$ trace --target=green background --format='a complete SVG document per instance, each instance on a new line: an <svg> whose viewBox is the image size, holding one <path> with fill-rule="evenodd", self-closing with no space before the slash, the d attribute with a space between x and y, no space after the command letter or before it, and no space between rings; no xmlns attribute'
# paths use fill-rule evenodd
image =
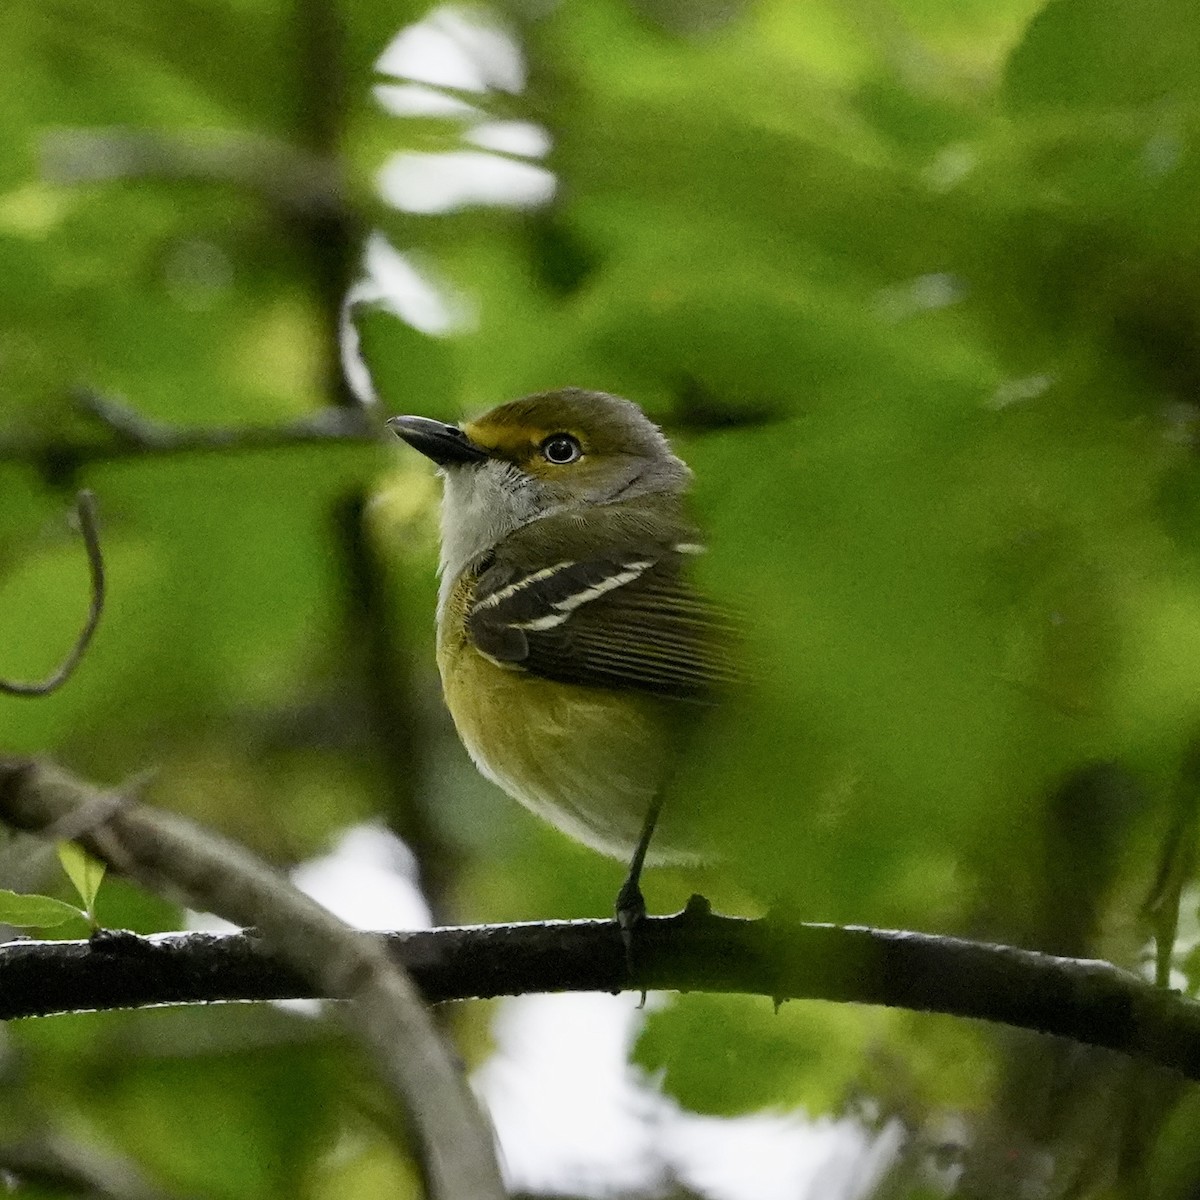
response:
<svg viewBox="0 0 1200 1200"><path fill-rule="evenodd" d="M426 464L384 438L233 452L150 454L124 445L78 405L88 388L174 430L280 426L352 399L338 375L340 307L372 230L386 236L467 314L455 330L433 337L370 301L349 309L384 410L458 419L527 392L571 383L630 395L663 424L697 473L696 501L713 542L702 568L710 590L745 613L756 684L705 728L672 797L699 812L716 860L701 876L651 872L650 908L673 909L699 886L724 910L753 914L779 902L806 918L960 933L1153 970L1156 932L1173 987L1196 983L1194 858L1200 694L1200 7L1189 0L761 0L528 0L476 11L523 47L527 87L470 93L467 116L390 116L372 96L380 53L427 6L366 0L8 1L0 12L0 676L32 679L54 668L86 610L84 561L64 516L78 485L98 493L111 589L104 623L77 676L53 698L0 700L1 749L50 755L103 784L150 773L147 796L240 838L281 866L324 852L347 825L380 816L415 848L437 919L474 922L606 914L622 871L539 825L473 773L443 712L431 658L437 491ZM1187 1197L1200 1185L1196 1096L1173 1078L1122 1060L969 1023L835 1006L689 996L652 1011L633 1054L688 1109L721 1115L798 1106L879 1129L899 1119L903 1147L872 1195ZM10 1027L0 1045L0 1144L49 1128L122 1152L181 1194L218 1197L407 1195L415 1177L387 1148L366 1074L347 1047L281 1011L230 1010L68 1017ZM531 121L548 131L555 198L538 207L472 206L435 215L400 211L380 199L376 174L396 152L455 152L483 119ZM110 880L100 892L100 920L144 930L177 927L179 914ZM487 1056L490 1006L462 1004L446 1015L471 1063ZM947 1118L960 1122L962 1174L935 1171Z"/></svg>

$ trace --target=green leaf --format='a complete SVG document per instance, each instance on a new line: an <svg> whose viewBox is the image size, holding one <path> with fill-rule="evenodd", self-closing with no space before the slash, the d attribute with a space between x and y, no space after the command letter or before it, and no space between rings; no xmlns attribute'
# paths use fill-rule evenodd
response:
<svg viewBox="0 0 1200 1200"><path fill-rule="evenodd" d="M94 914L95 900L106 870L106 865L88 854L74 842L62 842L57 844L57 852L61 865L77 891L89 916Z"/></svg>
<svg viewBox="0 0 1200 1200"><path fill-rule="evenodd" d="M1197 101L1196 51L1200 41L1200 10L1192 0L1058 0L1047 5L1031 23L1022 42L1015 48L1008 67L1006 86L1010 102L1016 109L1063 109L1150 104L1169 106Z"/></svg>
<svg viewBox="0 0 1200 1200"><path fill-rule="evenodd" d="M634 1062L659 1081L663 1090L692 1112L713 1116L732 1116L760 1110L802 1107L812 1114L840 1112L861 1065L864 1048L880 1018L868 1010L826 1004L792 1003L776 1009L763 997L694 994L680 998L668 1008L649 1015L634 1050Z"/></svg>
<svg viewBox="0 0 1200 1200"><path fill-rule="evenodd" d="M72 919L87 916L81 910L70 904L52 897L34 894L22 894L0 888L0 923L27 928L42 928L60 925Z"/></svg>

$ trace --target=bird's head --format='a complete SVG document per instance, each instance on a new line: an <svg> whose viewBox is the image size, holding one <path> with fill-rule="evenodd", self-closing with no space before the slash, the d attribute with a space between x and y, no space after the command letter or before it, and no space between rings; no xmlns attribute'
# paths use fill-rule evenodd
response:
<svg viewBox="0 0 1200 1200"><path fill-rule="evenodd" d="M393 417L388 423L398 436L437 464L446 481L443 511L443 570L452 575L511 531L549 513L579 508L582 517L590 505L608 503L651 493L684 491L691 476L688 467L674 454L661 430L631 401L605 393L569 388L529 396L500 406L460 426L414 416Z"/></svg>

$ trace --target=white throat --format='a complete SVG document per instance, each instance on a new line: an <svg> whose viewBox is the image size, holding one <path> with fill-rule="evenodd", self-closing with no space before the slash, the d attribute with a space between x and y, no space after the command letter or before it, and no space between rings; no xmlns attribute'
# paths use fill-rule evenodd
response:
<svg viewBox="0 0 1200 1200"><path fill-rule="evenodd" d="M466 567L495 546L510 533L546 511L531 480L509 464L493 459L479 464L442 470L443 487L438 615L440 620L456 580Z"/></svg>

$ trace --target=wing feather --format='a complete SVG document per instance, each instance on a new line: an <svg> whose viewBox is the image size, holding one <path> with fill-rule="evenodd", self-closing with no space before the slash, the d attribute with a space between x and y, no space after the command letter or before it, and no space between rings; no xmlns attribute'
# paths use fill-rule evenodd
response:
<svg viewBox="0 0 1200 1200"><path fill-rule="evenodd" d="M644 530L631 530L609 517L608 537L596 537L594 528L584 531L577 522L532 531L544 541L557 534L552 557L540 545L523 545L519 533L498 549L494 560L479 576L466 622L469 635L481 651L504 664L547 678L588 686L637 689L675 698L703 699L736 681L737 626L730 616L699 593L687 575L696 549L693 538L661 540L647 548ZM521 560L545 562L550 556L552 565L521 569ZM590 553L579 544L588 537Z"/></svg>

